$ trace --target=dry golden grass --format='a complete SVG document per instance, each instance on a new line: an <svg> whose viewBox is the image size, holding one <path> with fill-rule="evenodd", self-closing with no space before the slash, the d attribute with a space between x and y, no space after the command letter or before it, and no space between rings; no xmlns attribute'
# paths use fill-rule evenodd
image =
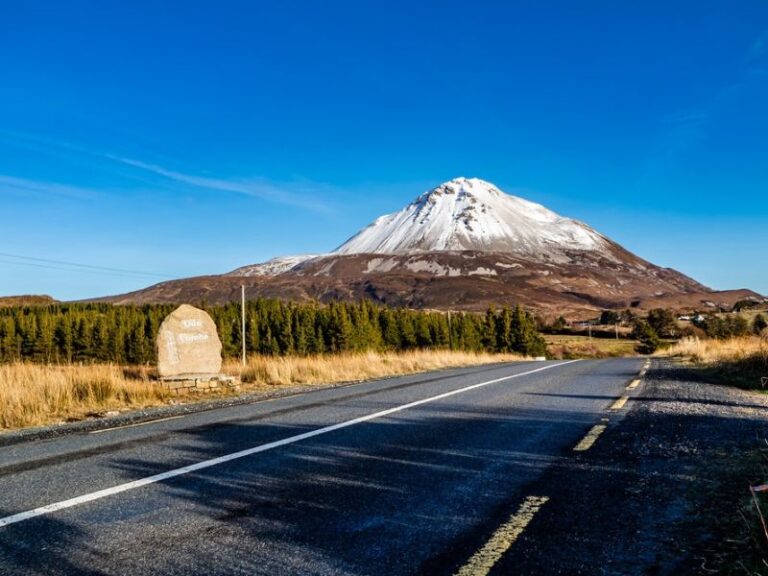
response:
<svg viewBox="0 0 768 576"><path fill-rule="evenodd" d="M67 420L76 420L113 410L135 409L166 404L173 397L160 385L151 379L154 370L142 366L124 367L113 365L39 365L27 363L0 364L0 430L47 424ZM244 391L260 390L268 387L343 382L414 373L430 370L523 359L519 356L442 351L415 351L402 353L378 353L344 354L303 357L252 357L245 368L235 361L227 361L223 371L229 375L241 377ZM235 394L233 390L221 389L212 394L218 396ZM192 393L186 399L200 398L200 394Z"/></svg>
<svg viewBox="0 0 768 576"><path fill-rule="evenodd" d="M505 361L521 360L522 356L510 354L495 354L441 351L412 351L396 353L367 352L356 354L336 354L301 357L252 357L246 367L234 361L227 362L223 370L228 374L240 377L244 384L281 385L335 383L414 373L445 368L482 364Z"/></svg>
<svg viewBox="0 0 768 576"><path fill-rule="evenodd" d="M624 339L600 338L594 338L590 339L586 336L578 335L552 335L548 334L544 336L547 343L548 355L553 358L596 358L619 357L636 355L635 348L637 341Z"/></svg>
<svg viewBox="0 0 768 576"><path fill-rule="evenodd" d="M26 363L0 364L0 428L14 428L72 419L79 419L93 413L130 407L137 408L160 404L169 399L169 394L161 387L145 378L127 378L122 369L114 365L65 366L55 365L38 365Z"/></svg>
<svg viewBox="0 0 768 576"><path fill-rule="evenodd" d="M768 355L768 341L757 336L749 336L724 340L708 339L701 339L693 337L683 338L661 354L666 355L672 355L684 357L700 363L714 363L724 361L740 360L755 355Z"/></svg>
<svg viewBox="0 0 768 576"><path fill-rule="evenodd" d="M750 336L724 340L689 338L684 338L660 354L676 356L686 359L708 370L710 374L719 381L749 388L757 388L762 387L761 381L768 376L768 339L756 336Z"/></svg>

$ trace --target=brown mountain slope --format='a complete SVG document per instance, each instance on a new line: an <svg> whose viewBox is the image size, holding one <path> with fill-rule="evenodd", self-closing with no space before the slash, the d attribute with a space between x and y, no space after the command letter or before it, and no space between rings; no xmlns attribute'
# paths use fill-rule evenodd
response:
<svg viewBox="0 0 768 576"><path fill-rule="evenodd" d="M488 182L474 178L456 178L418 196L400 211L377 218L332 253L318 256L291 256L278 258L266 263L246 266L224 275L165 282L134 293L103 299L114 302L225 302L239 298L240 284L246 285L248 296L320 301L370 299L387 305L420 308L479 310L518 302L548 314L583 314L603 308L650 307L668 304L686 308L729 306L737 300L760 295L747 291L717 293L672 269L661 268L634 255L584 223L561 216L541 205L507 194Z"/></svg>
<svg viewBox="0 0 768 576"><path fill-rule="evenodd" d="M233 274L200 277L164 282L133 293L101 299L113 303L194 302L222 303L239 299L241 285L246 285L247 298L270 297L301 301L314 300L323 301L368 299L391 306L483 311L490 305L498 306L520 302L545 314L579 315L598 309L636 307L641 309L670 305L682 308L704 308L707 301L728 307L738 300L758 295L750 291L715 292L674 270L657 267L631 255L618 262L583 252L572 254L573 262L566 264L534 262L511 254L471 252L426 252L409 256L399 255L363 254L318 257L302 263L293 269L273 276L241 276Z"/></svg>
<svg viewBox="0 0 768 576"><path fill-rule="evenodd" d="M19 295L17 296L10 296L0 297L0 307L29 306L34 306L54 304L58 301L47 295Z"/></svg>

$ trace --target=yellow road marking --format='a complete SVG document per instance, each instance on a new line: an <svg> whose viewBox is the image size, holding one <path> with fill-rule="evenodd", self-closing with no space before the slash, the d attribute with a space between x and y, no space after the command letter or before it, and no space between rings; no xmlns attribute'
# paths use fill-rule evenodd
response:
<svg viewBox="0 0 768 576"><path fill-rule="evenodd" d="M545 496L528 496L520 507L510 518L506 523L500 526L484 546L474 554L464 566L457 572L455 576L485 576L509 549L523 532L541 507L550 499Z"/></svg>
<svg viewBox="0 0 768 576"><path fill-rule="evenodd" d="M574 447L574 451L585 451L591 448L596 441L599 436L607 429L607 425L603 424L599 424L594 426L580 442Z"/></svg>
<svg viewBox="0 0 768 576"><path fill-rule="evenodd" d="M108 428L91 431L90 430L89 434L97 434L117 430L147 425L155 423L178 419L184 417L181 415L175 416L152 420L147 421L134 424L127 425Z"/></svg>
<svg viewBox="0 0 768 576"><path fill-rule="evenodd" d="M641 381L638 379L636 379L632 381L627 387L628 390L632 390L636 388L640 385Z"/></svg>
<svg viewBox="0 0 768 576"><path fill-rule="evenodd" d="M629 396L625 395L616 400L610 408L612 410L618 410L624 407L629 398Z"/></svg>

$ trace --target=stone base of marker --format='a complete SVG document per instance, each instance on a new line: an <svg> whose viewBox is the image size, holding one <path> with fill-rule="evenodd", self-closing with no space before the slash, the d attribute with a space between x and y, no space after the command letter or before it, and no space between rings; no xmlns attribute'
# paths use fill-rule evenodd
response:
<svg viewBox="0 0 768 576"><path fill-rule="evenodd" d="M239 380L233 377L219 374L214 375L208 374L189 374L160 378L160 383L174 395L179 395L191 392L209 393L222 388L237 390L239 389Z"/></svg>

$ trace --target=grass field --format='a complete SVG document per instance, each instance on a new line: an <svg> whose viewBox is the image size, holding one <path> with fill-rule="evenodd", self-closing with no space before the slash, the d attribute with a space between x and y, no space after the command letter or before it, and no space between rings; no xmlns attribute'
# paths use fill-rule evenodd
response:
<svg viewBox="0 0 768 576"><path fill-rule="evenodd" d="M630 356L637 354L634 349L637 344L636 340L618 339L592 338L579 335L544 335L548 350L548 357L561 359L566 358L600 358Z"/></svg>
<svg viewBox="0 0 768 576"><path fill-rule="evenodd" d="M762 378L768 378L768 339L754 336L724 340L689 338L684 338L663 353L681 358L688 361L710 380L750 389L763 389Z"/></svg>
<svg viewBox="0 0 768 576"><path fill-rule="evenodd" d="M78 366L72 365L42 365L27 363L0 364L0 429L9 429L96 417L109 411L138 409L182 401L194 401L200 398L200 392L180 397L170 395L166 389L153 379L153 370L146 367L123 367L107 364ZM236 362L227 362L222 370L227 374L238 377L243 381L240 391L220 389L205 398L293 385L343 382L414 373L437 369L519 360L520 356L509 354L501 355L443 351L414 351L402 353L381 353L343 354L312 357L252 357L245 368Z"/></svg>

